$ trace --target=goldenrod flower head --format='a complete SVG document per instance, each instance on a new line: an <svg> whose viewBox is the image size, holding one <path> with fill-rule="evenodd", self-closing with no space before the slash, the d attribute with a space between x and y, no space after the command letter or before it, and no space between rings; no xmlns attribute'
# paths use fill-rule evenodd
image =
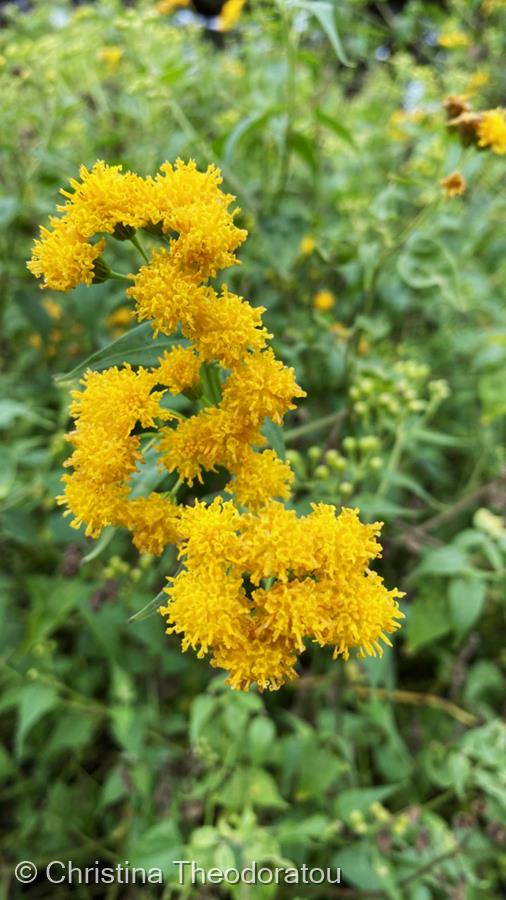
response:
<svg viewBox="0 0 506 900"><path fill-rule="evenodd" d="M241 460L234 478L227 486L226 490L233 494L236 503L251 510L257 510L274 498L288 500L294 474L289 464L278 457L274 450L269 449L259 453L249 449ZM231 467L233 472L235 467Z"/></svg>
<svg viewBox="0 0 506 900"><path fill-rule="evenodd" d="M478 139L478 145L481 147L490 147L492 151L499 155L506 155L506 111L500 107L496 109L486 111L481 114L477 129Z"/></svg>
<svg viewBox="0 0 506 900"><path fill-rule="evenodd" d="M294 371L275 358L273 351L269 348L263 352L247 354L241 365L233 371L223 389L222 406L231 416L238 419L246 426L259 428L266 416L277 424L281 424L284 415L287 411L296 408L293 399L307 395L296 383Z"/></svg>
<svg viewBox="0 0 506 900"><path fill-rule="evenodd" d="M213 667L225 669L228 673L226 681L233 690L247 691L252 684L256 684L260 690L277 690L287 681L298 677L294 667L296 660L294 648L286 638L271 639L265 634L258 635L258 626L251 622L248 629L235 635L234 644L229 647L222 645L215 646L210 662Z"/></svg>
<svg viewBox="0 0 506 900"><path fill-rule="evenodd" d="M440 185L445 189L446 198L450 198L462 195L466 188L466 181L463 175L459 171L455 171L440 181Z"/></svg>
<svg viewBox="0 0 506 900"><path fill-rule="evenodd" d="M238 263L234 252L247 236L247 232L235 226L234 219L238 213L238 208L229 213L228 208L236 197L223 193L220 189L222 178L219 170L211 164L204 173L198 170L194 161L186 163L179 159L174 166L167 162L161 166L161 174L156 176L154 187L154 200L159 221L166 232L178 232L179 237L172 245L172 252L188 271L199 274L201 278L214 277L219 270Z"/></svg>
<svg viewBox="0 0 506 900"><path fill-rule="evenodd" d="M129 500L124 509L121 523L132 532L134 544L140 552L160 555L167 545L177 543L180 535L179 529L181 514L181 508L176 505L171 498L163 497L153 491L148 497L138 497Z"/></svg>
<svg viewBox="0 0 506 900"><path fill-rule="evenodd" d="M265 347L267 341L272 337L262 325L262 315L264 307L255 308L224 286L220 295L211 289L195 304L192 317L187 317L182 324L183 333L194 342L202 359L206 361L217 360L224 369L232 369L238 366L249 350L259 351Z"/></svg>
<svg viewBox="0 0 506 900"><path fill-rule="evenodd" d="M201 361L192 348L185 348L177 346L165 352L158 365L151 373L153 385L159 384L167 387L172 394L178 394L194 388L199 381L199 373Z"/></svg>
<svg viewBox="0 0 506 900"><path fill-rule="evenodd" d="M320 290L313 296L313 306L317 311L326 312L333 308L336 302L334 294L329 290Z"/></svg>
<svg viewBox="0 0 506 900"><path fill-rule="evenodd" d="M69 221L55 217L50 217L51 230L41 226L40 231L40 239L35 241L31 260L28 264L29 270L37 277L44 276L43 287L65 292L71 290L81 283L88 285L92 283L95 272L95 263L105 249L105 241L102 237L94 245L87 242Z"/></svg>

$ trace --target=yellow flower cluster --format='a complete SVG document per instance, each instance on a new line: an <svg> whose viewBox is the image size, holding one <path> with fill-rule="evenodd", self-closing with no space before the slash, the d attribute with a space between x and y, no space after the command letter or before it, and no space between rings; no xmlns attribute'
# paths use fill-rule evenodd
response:
<svg viewBox="0 0 506 900"><path fill-rule="evenodd" d="M506 110L502 108L473 112L466 96L451 95L446 99L444 105L449 119L448 126L457 130L464 144L474 143L480 148L489 148L498 155L506 155Z"/></svg>
<svg viewBox="0 0 506 900"><path fill-rule="evenodd" d="M295 677L294 662L304 648L304 639L333 647L334 655L348 659L351 648L357 648L360 656L382 654L381 640L390 645L388 634L399 628L400 613L397 600L401 595L396 589L388 592L379 576L367 568L369 561L382 553L376 538L381 524L365 525L359 522L357 510L343 509L337 517L333 506L313 505L311 514L302 518L273 500L259 511L240 515L232 503L216 499L209 507L199 504L187 511L181 524L180 556L184 558L186 568L165 588L170 602L160 611L167 617L168 631L182 634L182 649L193 648L200 657L211 651L211 665L228 669L230 686L244 691L254 682L261 688L277 689L284 681ZM248 597L244 576L248 576L252 589Z"/></svg>
<svg viewBox="0 0 506 900"><path fill-rule="evenodd" d="M175 166L165 163L156 178L145 178L99 161L91 171L82 167L80 180L71 181L71 191L63 191L66 201L36 244L28 267L55 291L107 277L111 270L101 257L107 236L132 241L148 261L129 277L128 296L135 301L137 319L150 321L156 333L181 333L187 345L176 344L151 368L114 367L102 372L86 371L80 390L73 391L70 412L76 428L68 437L74 449L66 465L74 470L63 477L65 491L58 501L66 506L76 528L84 524L87 534L96 538L107 524L129 528L139 550L159 555L169 543L176 544L184 566L167 587L168 603L162 610L169 631L182 635L182 649L194 648L200 656L210 652L212 665L228 670L231 687L245 690L253 683L274 690L295 674L294 664L307 639L334 648L334 656L348 657L351 648L374 655L399 625L398 590L388 591L367 564L380 554L379 525L361 525L356 511L319 505L303 519L279 501L289 500L293 471L266 443L261 431L266 418L279 425L302 392L291 369L278 360L267 344L271 336L262 325L263 308L255 308L224 286L218 293L208 282L221 269L237 262L234 252L246 235L233 223L238 210L228 211L234 198L220 191L221 173L212 165L205 173L179 159ZM163 472L178 474L172 490L137 497L131 478L145 460L147 446L156 452ZM202 482L207 472L228 471L230 479L223 489L235 499L183 505L176 502L177 490L183 482L189 494L194 481ZM199 404L196 412L188 418L170 409L170 396L182 393ZM166 241L147 256L136 233L139 228Z"/></svg>

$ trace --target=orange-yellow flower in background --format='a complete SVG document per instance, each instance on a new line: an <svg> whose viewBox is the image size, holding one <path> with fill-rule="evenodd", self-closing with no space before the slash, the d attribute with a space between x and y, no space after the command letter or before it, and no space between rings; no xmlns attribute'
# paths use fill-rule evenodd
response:
<svg viewBox="0 0 506 900"><path fill-rule="evenodd" d="M451 198L462 195L466 189L466 181L463 175L459 171L455 171L440 181L440 185L444 188L446 198Z"/></svg>
<svg viewBox="0 0 506 900"><path fill-rule="evenodd" d="M321 290L316 293L313 298L313 307L318 311L325 312L331 310L335 305L335 295L330 290Z"/></svg>

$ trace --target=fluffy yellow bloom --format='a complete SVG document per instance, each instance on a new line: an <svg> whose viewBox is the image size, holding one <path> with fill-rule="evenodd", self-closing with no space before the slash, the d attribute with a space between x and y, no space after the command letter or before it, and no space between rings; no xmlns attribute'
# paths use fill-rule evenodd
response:
<svg viewBox="0 0 506 900"><path fill-rule="evenodd" d="M305 235L301 240L299 246L299 254L303 256L310 255L316 247L316 242L314 238L310 235Z"/></svg>
<svg viewBox="0 0 506 900"><path fill-rule="evenodd" d="M233 371L224 387L222 405L229 415L241 421L245 427L259 428L266 416L277 424L281 424L284 414L295 407L293 399L307 395L296 383L294 370L275 358L273 351L269 348L263 352L247 355L241 365Z"/></svg>
<svg viewBox="0 0 506 900"><path fill-rule="evenodd" d="M397 600L402 596L398 590L387 591L380 576L368 569L369 561L382 551L377 539L381 524L365 525L359 521L357 511L345 509L336 517L334 507L315 505L309 516L300 518L281 504L272 501L258 513L239 514L234 505L217 499L208 508L202 503L182 513L180 552L186 567L166 588L170 602L161 611L167 617L169 629L183 635L183 650L193 646L201 654L212 651L211 665L227 669L231 685L244 690L255 680L260 689L278 687L286 678L294 677L294 655L304 650L306 638L333 649L333 655L347 658L354 647L361 656L382 654L381 642L390 644L388 635L396 630L402 617ZM248 598L246 583L257 585ZM247 646L256 647L253 655Z"/></svg>
<svg viewBox="0 0 506 900"><path fill-rule="evenodd" d="M190 647L198 650L198 656L202 658L213 644L218 643L224 646L233 647L238 630L247 626L249 614L249 606L241 576L234 577L224 572L209 574L205 568L193 571L184 571L171 581L170 587L166 589L170 602L159 611L167 617L167 633L183 633L182 646L183 652Z"/></svg>
<svg viewBox="0 0 506 900"><path fill-rule="evenodd" d="M265 633L259 636L255 625L252 621L245 631L235 635L234 644L229 647L221 645L214 647L211 662L212 667L225 669L228 673L226 681L233 690L247 691L252 684L256 684L260 690L278 690L284 683L297 677L294 667L296 660L293 645L285 638L272 639Z"/></svg>
<svg viewBox="0 0 506 900"><path fill-rule="evenodd" d="M478 145L481 147L490 147L492 151L499 155L504 155L506 152L506 111L500 107L496 109L486 111L481 114L477 129L478 139Z"/></svg>
<svg viewBox="0 0 506 900"><path fill-rule="evenodd" d="M462 195L466 188L466 181L463 175L459 171L455 171L445 178L440 181L441 186L445 189L445 194L447 198L450 198Z"/></svg>
<svg viewBox="0 0 506 900"><path fill-rule="evenodd" d="M447 49L451 49L459 47L465 47L469 46L470 40L468 35L461 31L456 30L440 34L438 37L438 45Z"/></svg>
<svg viewBox="0 0 506 900"><path fill-rule="evenodd" d="M157 420L166 421L174 415L159 405L164 391L154 391L152 375L146 368L135 372L128 365L121 369L114 367L101 373L88 370L82 382L84 390L73 391L70 412L76 422L76 429L68 436L75 450L64 466L73 466L74 473L64 476L65 492L57 501L68 506L68 511L74 515L73 525L78 528L83 522L87 523L86 533L96 536L106 524L122 524L124 505L128 498L126 483L142 457L139 451L139 437L130 435L138 422L143 428L155 428Z"/></svg>
<svg viewBox="0 0 506 900"><path fill-rule="evenodd" d="M163 429L161 433L160 449L163 453L162 462L170 473L177 470L180 478L186 481L191 486L195 480L202 482L202 471L215 472L217 466L221 465L229 469L239 463L250 444L259 444L264 441L258 430L230 413L220 405L206 408L187 420L181 422L174 428Z"/></svg>
<svg viewBox="0 0 506 900"><path fill-rule="evenodd" d="M244 6L245 0L225 0L218 18L218 29L221 31L226 31L230 30L236 26L240 18Z"/></svg>
<svg viewBox="0 0 506 900"><path fill-rule="evenodd" d="M103 528L112 524L118 524L123 515L128 496L128 488L116 483L107 484L99 483L90 483L89 477L82 477L77 472L70 475L64 475L62 480L65 485L65 490L62 496L57 497L58 503L67 505L64 516L73 515L72 527L77 528L86 523L86 536L98 537Z"/></svg>
<svg viewBox="0 0 506 900"><path fill-rule="evenodd" d="M140 552L160 555L167 545L176 543L181 535L179 529L181 514L181 509L169 498L163 497L153 491L148 497L140 497L128 500L117 519L121 519L120 523L132 532L134 544Z"/></svg>
<svg viewBox="0 0 506 900"><path fill-rule="evenodd" d="M335 295L329 290L320 290L313 296L313 306L317 311L326 312L333 308L335 304Z"/></svg>
<svg viewBox="0 0 506 900"><path fill-rule="evenodd" d="M288 499L290 495L290 488L294 478L294 474L289 464L280 459L274 450L269 449L259 453L249 450L242 458L235 478L228 484L226 489L234 495L236 503L249 509L254 510L260 508L274 498Z"/></svg>
<svg viewBox="0 0 506 900"><path fill-rule="evenodd" d="M149 264L142 266L133 279L133 284L126 292L136 300L136 315L139 321L150 319L156 336L160 331L165 334L173 333L181 321L186 330L192 327L196 309L205 301L209 289L199 283L199 276L185 271L169 251L163 248L153 250Z"/></svg>
<svg viewBox="0 0 506 900"><path fill-rule="evenodd" d="M166 386L172 394L178 394L195 387L199 380L199 373L201 361L192 348L185 348L178 346L166 352L159 362L158 366L152 370L152 383Z"/></svg>
<svg viewBox="0 0 506 900"><path fill-rule="evenodd" d="M187 270L203 278L214 277L219 270L238 263L234 252L247 236L247 232L235 226L234 219L240 211L237 207L231 213L228 208L235 199L234 195L224 194L220 189L222 179L220 171L211 164L205 172L199 172L194 161L186 163L179 159L174 166L166 161L161 167L161 174L157 175L154 184L154 199L158 218L153 220L161 223L164 231L177 233L179 238L171 243L171 252Z"/></svg>
<svg viewBox="0 0 506 900"><path fill-rule="evenodd" d="M78 232L71 222L55 217L50 217L51 230L41 226L40 231L40 240L35 240L31 261L27 264L30 271L37 277L44 276L43 287L58 291L67 292L82 283L90 286L95 275L95 263L105 249L105 240L102 238L93 245L87 242Z"/></svg>
<svg viewBox="0 0 506 900"><path fill-rule="evenodd" d="M236 368L249 350L263 350L268 339L272 337L262 325L262 313L266 310L263 306L255 308L234 293L230 293L225 285L219 297L211 288L194 307L191 320L188 316L182 324L183 334L192 340L197 348L202 359L206 361L216 360L226 369Z"/></svg>

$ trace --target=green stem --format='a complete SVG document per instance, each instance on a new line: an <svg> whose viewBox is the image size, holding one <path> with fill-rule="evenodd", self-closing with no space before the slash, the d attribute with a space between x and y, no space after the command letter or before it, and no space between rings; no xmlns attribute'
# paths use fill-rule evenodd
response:
<svg viewBox="0 0 506 900"><path fill-rule="evenodd" d="M128 275L111 270L110 269L109 278L117 280L126 281L132 281L132 277Z"/></svg>
<svg viewBox="0 0 506 900"><path fill-rule="evenodd" d="M341 418L345 416L345 411L342 409L320 418L314 421L287 431L285 434L285 443L291 442L300 437L305 436L333 424Z"/></svg>
<svg viewBox="0 0 506 900"><path fill-rule="evenodd" d="M399 463L402 452L404 448L405 432L400 428L397 434L389 461L377 490L377 496L383 496L388 488L392 476Z"/></svg>
<svg viewBox="0 0 506 900"><path fill-rule="evenodd" d="M150 261L149 257L136 233L130 239L130 241L136 248L140 253L144 259L146 263L149 263Z"/></svg>

